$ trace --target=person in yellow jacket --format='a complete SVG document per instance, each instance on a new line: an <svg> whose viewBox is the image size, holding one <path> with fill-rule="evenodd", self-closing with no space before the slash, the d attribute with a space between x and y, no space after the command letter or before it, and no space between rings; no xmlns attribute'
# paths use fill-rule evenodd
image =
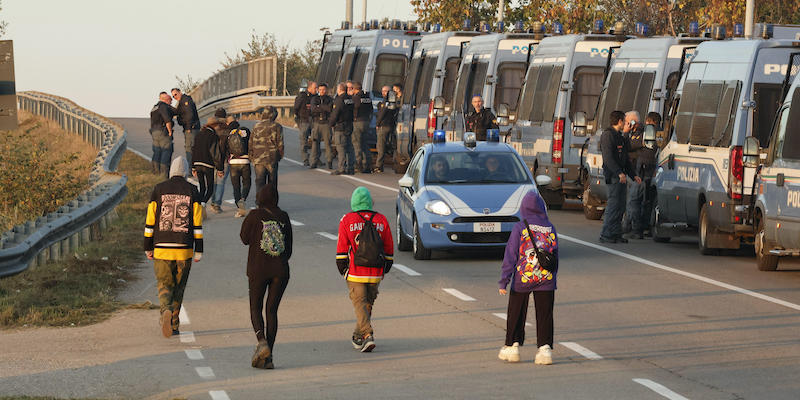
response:
<svg viewBox="0 0 800 400"><path fill-rule="evenodd" d="M179 315L192 261L199 262L202 257L203 247L202 208L199 193L195 187L184 178L190 170L185 157L179 156L172 161L169 173L169 179L156 185L152 193L147 212L144 236L144 250L148 259L154 260L154 269L157 282L161 316L159 321L164 338L179 334Z"/></svg>

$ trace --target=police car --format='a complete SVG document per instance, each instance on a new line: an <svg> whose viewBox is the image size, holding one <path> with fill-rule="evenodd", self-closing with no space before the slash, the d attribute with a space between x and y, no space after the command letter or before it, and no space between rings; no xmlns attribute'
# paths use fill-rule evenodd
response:
<svg viewBox="0 0 800 400"><path fill-rule="evenodd" d="M398 182L400 187L396 207L396 234L398 249L402 251L413 250L414 259L430 259L432 250L443 250L463 248L498 247L504 246L515 223L520 220L520 204L525 194L531 190L536 190L532 175L517 152L509 145L499 142L499 130L490 130L487 134L487 142L477 142L473 132L465 133L463 141L445 142L446 135L443 130L436 130L434 134L433 142L420 147L414 155L405 174Z"/></svg>

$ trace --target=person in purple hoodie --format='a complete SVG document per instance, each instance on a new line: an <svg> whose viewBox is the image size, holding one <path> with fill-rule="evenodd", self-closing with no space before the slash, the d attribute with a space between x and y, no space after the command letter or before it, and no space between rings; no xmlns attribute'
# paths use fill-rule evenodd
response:
<svg viewBox="0 0 800 400"><path fill-rule="evenodd" d="M558 250L556 230L548 218L546 204L537 191L531 189L522 200L520 212L523 220L514 226L506 246L498 292L502 295L507 295L507 288L510 282L510 290L507 314L507 330L505 342L498 356L501 360L512 362L520 362L519 347L524 344L526 318L529 298L532 291L535 305L538 352L535 357L535 364L548 365L552 363L554 293L556 289L556 277L558 269Z"/></svg>

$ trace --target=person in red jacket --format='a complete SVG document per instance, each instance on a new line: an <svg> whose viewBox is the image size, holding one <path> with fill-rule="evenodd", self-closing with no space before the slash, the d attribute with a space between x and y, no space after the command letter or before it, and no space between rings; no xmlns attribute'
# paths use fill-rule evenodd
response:
<svg viewBox="0 0 800 400"><path fill-rule="evenodd" d="M357 187L351 197L351 206L352 212L345 214L341 219L339 224L336 259L337 266L340 273L346 279L349 290L349 296L353 304L357 320L352 338L354 348L363 352L370 352L376 347L371 322L372 309L378 293L378 286L383 277L391 268L393 261L393 241L390 227L387 219L384 215L372 210L373 202L370 192L364 187ZM355 264L355 257L359 244L359 235L370 220L373 224L383 242L383 265L375 266L363 266Z"/></svg>

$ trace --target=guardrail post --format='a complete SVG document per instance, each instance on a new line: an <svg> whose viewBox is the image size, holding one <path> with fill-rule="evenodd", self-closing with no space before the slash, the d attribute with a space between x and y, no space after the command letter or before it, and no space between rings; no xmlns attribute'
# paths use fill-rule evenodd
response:
<svg viewBox="0 0 800 400"><path fill-rule="evenodd" d="M60 242L57 242L49 246L49 259L55 261L59 260L61 257L61 247Z"/></svg>

